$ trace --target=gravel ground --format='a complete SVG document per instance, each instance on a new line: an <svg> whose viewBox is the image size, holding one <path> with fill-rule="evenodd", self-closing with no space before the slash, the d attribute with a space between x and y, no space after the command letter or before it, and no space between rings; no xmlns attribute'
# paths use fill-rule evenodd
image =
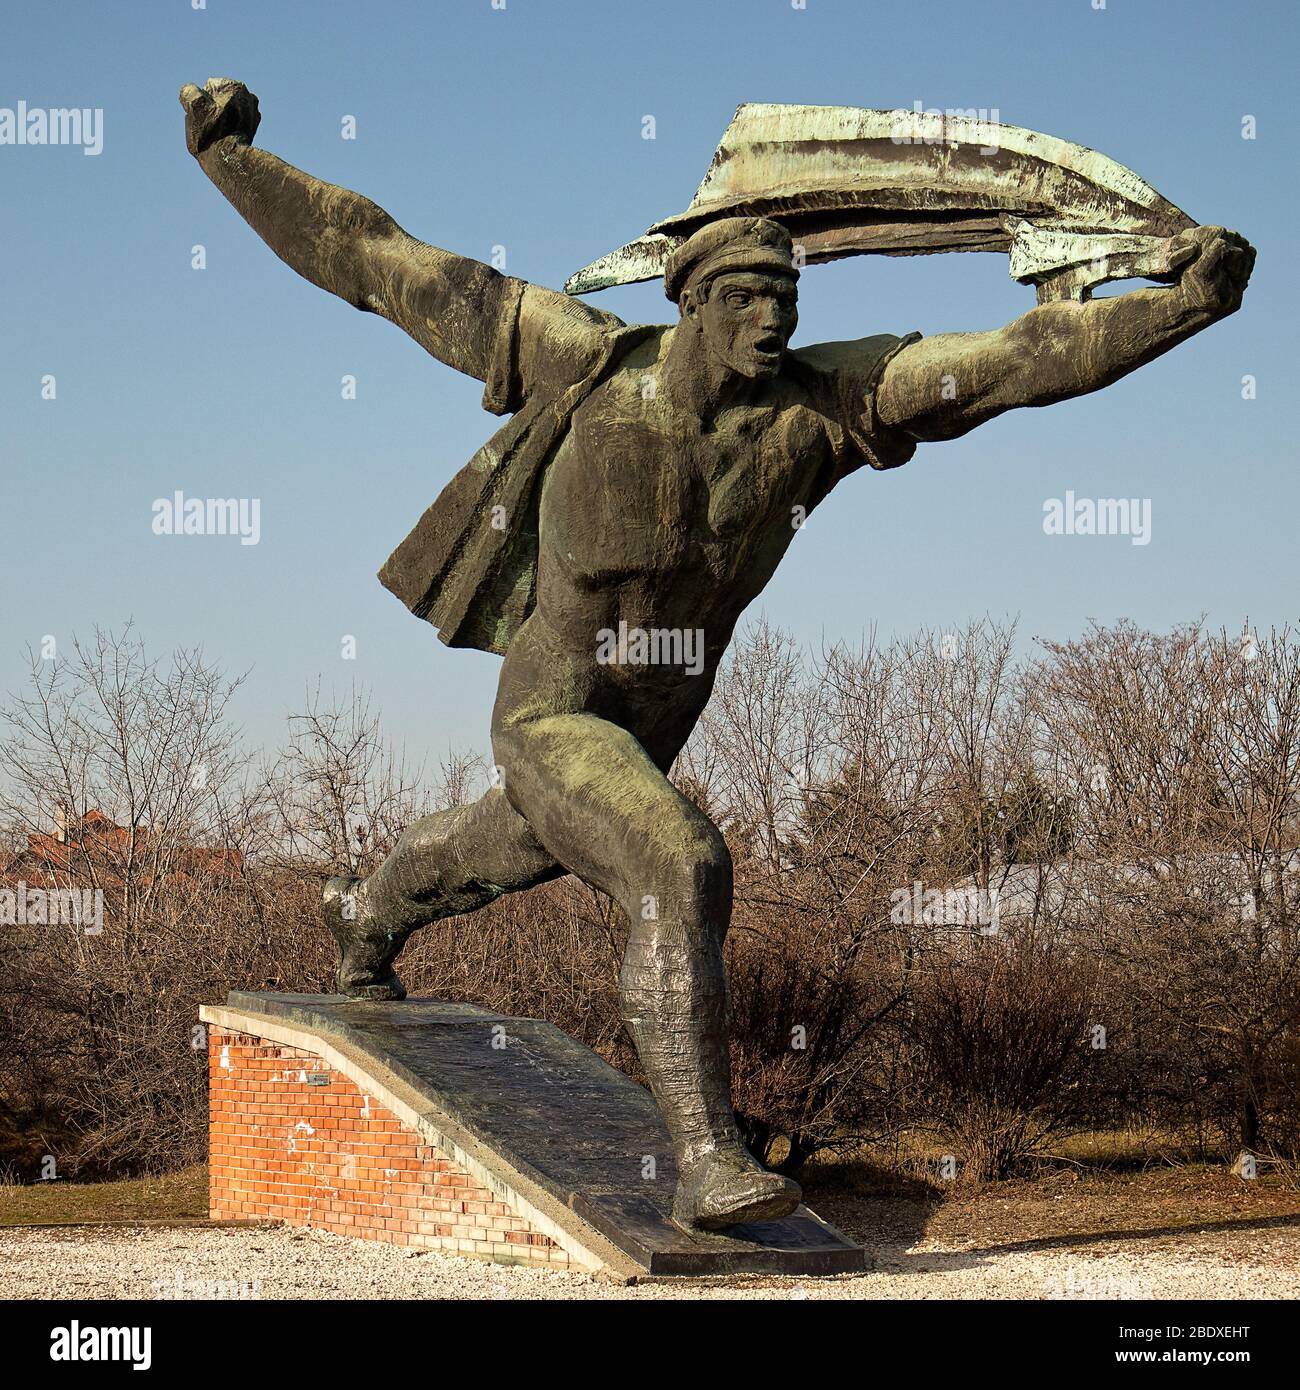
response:
<svg viewBox="0 0 1300 1390"><path fill-rule="evenodd" d="M419 1253L316 1231L273 1227L191 1227L33 1228L0 1230L0 1298L151 1298L176 1295L178 1283L186 1297L238 1296L280 1300L329 1298L508 1299L661 1299L679 1297L683 1286L657 1282L623 1289L577 1274L499 1266L429 1252ZM1152 1246L1121 1241L1040 1242L1049 1248L958 1249L928 1242L879 1240L870 1245L871 1273L831 1280L737 1279L688 1286L691 1299L1167 1299L1293 1299L1300 1295L1300 1230L1259 1228L1220 1232L1190 1232Z"/></svg>

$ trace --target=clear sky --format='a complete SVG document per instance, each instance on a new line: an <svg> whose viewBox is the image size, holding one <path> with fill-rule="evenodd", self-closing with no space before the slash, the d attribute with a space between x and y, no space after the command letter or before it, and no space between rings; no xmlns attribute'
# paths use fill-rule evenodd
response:
<svg viewBox="0 0 1300 1390"><path fill-rule="evenodd" d="M418 757L462 745L485 750L498 658L446 648L377 583L374 573L437 492L500 422L479 410L480 385L435 362L387 322L353 310L293 275L248 229L185 153L177 88L216 75L242 78L261 99L260 144L319 177L363 191L422 239L483 260L503 245L509 273L549 285L687 204L736 105L746 101L996 109L1001 120L1091 145L1132 168L1199 221L1239 228L1260 250L1244 310L1099 396L1011 414L957 442L923 447L906 469L852 477L817 513L756 608L809 644L1019 613L1026 640L1076 636L1090 618L1163 628L1205 612L1215 625L1280 624L1297 618L1295 74L1298 52L1295 4L1136 0L918 0L888 5L849 0L654 0L653 4L589 0L383 0L362 4L75 0L7 7L0 46L0 106L103 108L103 150L0 146L0 485L7 560L0 618L0 688L20 682L25 645L133 619L155 653L195 644L230 672L252 669L235 711L252 742L274 744L308 688L368 687L394 736ZM804 273L798 344L874 333L990 329L1033 307L1033 293L1008 279L1005 256L947 255L903 260L861 257ZM261 541L153 535L152 502L180 490L191 496L260 498ZM1043 534L1043 502L1074 494L1151 499L1152 541ZM592 297L631 322L673 316L657 281ZM357 377L357 400L340 399L344 374ZM191 269L193 245L206 247L207 269ZM1257 399L1242 400L1244 375L1257 378ZM345 115L355 116L357 139L340 138ZM56 377L57 399L42 400L44 376Z"/></svg>

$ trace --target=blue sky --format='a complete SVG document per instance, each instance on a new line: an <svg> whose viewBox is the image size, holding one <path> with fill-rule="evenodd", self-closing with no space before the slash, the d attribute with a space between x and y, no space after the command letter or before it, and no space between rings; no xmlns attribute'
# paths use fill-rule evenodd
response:
<svg viewBox="0 0 1300 1390"><path fill-rule="evenodd" d="M418 757L463 745L485 749L497 658L447 649L376 582L375 571L428 503L498 423L479 409L480 386L433 361L391 325L353 310L294 276L248 229L185 153L177 87L218 74L243 78L261 99L260 144L319 177L366 192L420 238L484 260L504 245L510 273L549 285L687 204L736 105L744 101L997 109L1002 120L1088 144L1132 167L1199 221L1240 228L1261 252L1244 310L1104 393L1044 410L1012 413L958 442L924 447L904 470L855 476L821 508L756 607L808 644L1019 613L1025 637L1070 638L1092 618L1162 627L1205 613L1215 625L1282 624L1297 617L1295 430L1288 427L1295 378L1297 193L1290 104L1298 49L1296 8L1289 3L1020 0L869 5L846 0L656 0L655 4L536 0L320 5L145 0L128 6L84 2L9 8L0 56L0 105L103 107L104 151L1 146L0 499L7 532L6 601L0 609L0 689L20 683L27 644L133 620L155 653L197 644L229 672L252 670L235 712L253 744L275 744L308 688L369 688L391 734ZM801 283L801 344L873 333L990 329L1033 307L1033 293L1010 281L1001 255L858 259L808 270ZM151 502L174 493L261 499L261 543L153 535ZM1043 535L1043 502L1065 495L1151 498L1152 541ZM592 297L631 322L671 316L657 282ZM340 399L342 375L357 377L357 400ZM1257 400L1241 400L1242 376L1257 377ZM206 246L207 269L191 270L192 245ZM56 376L57 400L40 399L44 375ZM343 635L357 638L357 660L341 659ZM339 138L344 115L356 117L357 139ZM655 116L656 140L642 139L643 116Z"/></svg>

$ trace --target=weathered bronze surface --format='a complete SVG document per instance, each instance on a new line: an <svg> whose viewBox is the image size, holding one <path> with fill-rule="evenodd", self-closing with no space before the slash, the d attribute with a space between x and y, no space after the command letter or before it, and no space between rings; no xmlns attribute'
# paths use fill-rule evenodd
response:
<svg viewBox="0 0 1300 1390"><path fill-rule="evenodd" d="M658 264L680 316L676 325L628 327L612 315L413 239L367 198L316 180L251 144L259 119L256 99L236 81L182 89L188 147L209 177L281 259L316 285L399 325L437 359L484 382L484 407L513 417L452 481L383 568L381 580L449 642L505 654L491 731L500 780L480 801L411 824L386 862L367 881L331 880L325 917L341 947L340 990L380 1001L404 996L391 965L412 930L570 871L614 897L632 926L620 981L624 1016L671 1137L680 1175L673 1215L682 1226L715 1230L790 1214L801 1196L793 1181L764 1171L744 1149L731 1109L726 988L721 951L732 901L731 862L721 832L665 775L703 710L740 613L761 592L804 519L849 472L905 464L919 443L955 438L1012 407L1045 405L1103 387L1239 308L1255 254L1242 237L1215 227L1182 228L1186 217L1121 167L1058 141L1038 179L1065 231L1168 240L1152 264L1176 284L1088 302L1089 273L994 332L864 337L794 350L798 265L784 217L846 215L846 237L864 236L843 179L820 209L817 171L767 217L711 175L726 196L687 221ZM922 241L938 194L951 193L964 239L994 236L985 214L1039 215L1020 192L999 204L998 182L967 172L939 188L919 176L889 196ZM798 167L798 126L762 107L785 142L781 168ZM1115 216L1068 221L1109 180ZM1072 276L1069 248L1054 269L1031 247L1028 262ZM816 126L809 154L823 159L826 130ZM749 199L761 160L741 180Z"/></svg>
<svg viewBox="0 0 1300 1390"><path fill-rule="evenodd" d="M1009 251L1012 276L1038 286L1040 303L1059 297L1083 298L1091 287L1112 279L1169 276L1170 239L1196 223L1126 167L1087 147L992 120L935 113L750 103L738 109L691 204L683 213L657 221L647 233L574 274L564 288L574 294L661 275L666 257L693 231L722 216L749 215L776 217L790 232L807 264L863 253L910 255L955 251Z"/></svg>

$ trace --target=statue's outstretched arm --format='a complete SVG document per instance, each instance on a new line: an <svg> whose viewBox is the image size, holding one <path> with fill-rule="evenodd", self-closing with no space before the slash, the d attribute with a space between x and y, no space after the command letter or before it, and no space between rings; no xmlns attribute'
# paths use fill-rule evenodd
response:
<svg viewBox="0 0 1300 1390"><path fill-rule="evenodd" d="M251 144L260 120L256 97L240 82L212 78L202 90L190 84L181 90L188 147L210 179L273 251L301 276L361 309L381 314L403 329L440 361L483 381L489 377L503 317L514 308L510 282L491 267L420 242L403 231L387 213L365 197L314 178Z"/></svg>
<svg viewBox="0 0 1300 1390"><path fill-rule="evenodd" d="M994 332L936 335L907 346L888 363L875 395L879 418L921 440L956 439L983 422L1016 407L1046 405L1105 387L1240 307L1256 252L1240 235L1215 227L1198 227L1181 234L1182 271L1178 284L1169 289L1147 289L1085 302L1062 300L1040 306Z"/></svg>

